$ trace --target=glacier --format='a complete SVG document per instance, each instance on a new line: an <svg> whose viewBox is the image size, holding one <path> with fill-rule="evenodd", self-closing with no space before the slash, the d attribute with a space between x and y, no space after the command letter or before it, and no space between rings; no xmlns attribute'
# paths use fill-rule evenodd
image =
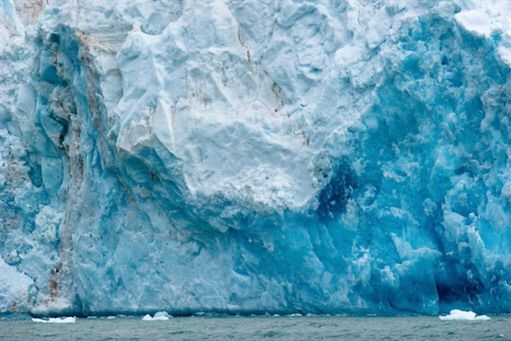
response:
<svg viewBox="0 0 511 341"><path fill-rule="evenodd" d="M441 314L457 308L482 313L511 313L511 23L511 4L505 1L294 0L132 0L0 0L0 313L26 312L37 316L139 314L167 311L173 315L209 312L245 314L264 313Z"/></svg>

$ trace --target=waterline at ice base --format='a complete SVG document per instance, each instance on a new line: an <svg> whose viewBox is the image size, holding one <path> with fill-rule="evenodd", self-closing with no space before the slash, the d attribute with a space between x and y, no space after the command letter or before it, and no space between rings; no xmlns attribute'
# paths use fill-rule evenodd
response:
<svg viewBox="0 0 511 341"><path fill-rule="evenodd" d="M0 0L0 314L27 313L37 316L147 314L163 311L176 315L203 312L238 314L447 314L454 309L489 315L511 312L511 1L289 0L178 0L174 1L122 0Z"/></svg>

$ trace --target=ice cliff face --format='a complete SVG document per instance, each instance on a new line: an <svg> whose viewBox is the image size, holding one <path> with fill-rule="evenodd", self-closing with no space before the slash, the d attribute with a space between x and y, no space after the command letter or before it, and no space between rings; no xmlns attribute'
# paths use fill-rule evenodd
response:
<svg viewBox="0 0 511 341"><path fill-rule="evenodd" d="M237 312L389 313L412 312L435 314L455 308L469 308L478 312L511 312L511 29L508 19L511 9L505 1L492 5L477 1L302 1L218 0L160 1L0 0L0 312L92 314L165 310L175 312L218 311Z"/></svg>

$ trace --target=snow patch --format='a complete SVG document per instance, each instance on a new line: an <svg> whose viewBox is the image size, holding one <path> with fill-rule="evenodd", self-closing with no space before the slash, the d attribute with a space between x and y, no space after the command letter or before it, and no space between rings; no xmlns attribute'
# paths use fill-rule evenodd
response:
<svg viewBox="0 0 511 341"><path fill-rule="evenodd" d="M455 19L467 30L490 39L493 35L501 37L497 43L498 47L498 51L505 63L511 65L511 50L510 46L511 40L511 22L509 19L509 14L511 10L511 2L507 1L468 1L465 5L463 10L455 15Z"/></svg>

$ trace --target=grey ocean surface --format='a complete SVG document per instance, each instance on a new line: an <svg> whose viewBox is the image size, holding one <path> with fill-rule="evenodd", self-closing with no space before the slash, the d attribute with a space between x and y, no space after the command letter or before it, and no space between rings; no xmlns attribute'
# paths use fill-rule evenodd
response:
<svg viewBox="0 0 511 341"><path fill-rule="evenodd" d="M75 324L62 324L36 323L29 320L0 320L0 339L5 340L180 340L251 340L268 339L291 340L497 340L511 340L511 316L492 316L491 321L442 321L435 317L349 317L327 316L273 317L185 317L173 318L167 321L143 321L138 317L118 318L112 319L100 318L77 319Z"/></svg>

